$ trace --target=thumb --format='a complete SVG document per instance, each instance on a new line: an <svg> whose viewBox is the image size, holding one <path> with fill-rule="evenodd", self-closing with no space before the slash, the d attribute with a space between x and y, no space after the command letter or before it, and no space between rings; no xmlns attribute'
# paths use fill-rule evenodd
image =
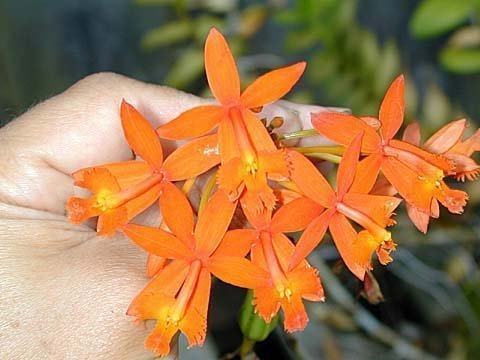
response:
<svg viewBox="0 0 480 360"><path fill-rule="evenodd" d="M99 73L87 77L60 94L36 106L4 127L0 131L0 143L2 147L0 154L0 168L5 170L0 173L0 201L16 205L63 214L65 201L73 192L73 184L70 175L75 170L94 165L131 159L133 155L124 137L119 116L120 105L123 98L133 105L156 127L175 117L189 108L200 105L208 101L174 89L145 83L112 73ZM167 152L177 145L172 142L163 142Z"/></svg>

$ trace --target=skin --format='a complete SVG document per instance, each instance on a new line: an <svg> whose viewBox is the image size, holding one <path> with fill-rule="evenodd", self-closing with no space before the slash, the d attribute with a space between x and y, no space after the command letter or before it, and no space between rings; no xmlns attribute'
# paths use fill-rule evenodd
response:
<svg viewBox="0 0 480 360"><path fill-rule="evenodd" d="M67 220L64 207L68 197L79 194L79 189L74 187L70 174L80 168L105 163L132 159L133 155L124 138L120 123L119 110L122 97L132 104L156 127L173 118L189 108L211 102L170 88L148 84L111 73L100 73L89 76L75 84L64 92L41 103L0 129L0 355L4 359L153 359L153 354L143 348L143 342L154 324L135 326L125 312L132 299L146 285L145 266L146 254L122 235L107 239L95 236L93 223L79 226L70 224ZM158 225L160 216L151 208L135 222ZM290 131L302 128L300 117L294 117L289 126ZM178 144L162 140L165 154L171 152Z"/></svg>

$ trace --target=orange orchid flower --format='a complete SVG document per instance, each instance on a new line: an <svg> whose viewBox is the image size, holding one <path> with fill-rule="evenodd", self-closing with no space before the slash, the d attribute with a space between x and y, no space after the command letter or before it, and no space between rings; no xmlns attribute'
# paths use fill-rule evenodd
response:
<svg viewBox="0 0 480 360"><path fill-rule="evenodd" d="M258 283L267 281L267 273L251 264L247 259L243 258L249 250L249 244L244 240L226 237L224 235L230 223L237 204L229 200L225 193L218 191L212 196L194 224L194 214L189 203L182 191L169 182L164 185L168 190L160 199L160 205L165 222L172 234L161 229L131 224L121 227L121 231L137 244L151 254L173 260L160 271L133 301L126 314L137 317L137 321L157 319L156 327L145 341L145 346L159 355L167 355L170 351L170 344L174 335L181 331L187 338L190 346L203 344L205 337L211 278L211 266L217 271L229 273L237 286L254 287Z"/></svg>
<svg viewBox="0 0 480 360"><path fill-rule="evenodd" d="M148 207L161 195L164 184L170 181L178 181L193 177L208 170L219 162L217 139L216 135L207 136L191 142L179 148L174 152L163 163L163 153L160 141L155 131L145 118L131 105L123 100L120 111L123 130L128 143L133 150L144 161L127 161L101 165L80 170L74 173L75 185L88 189L94 194L89 198L71 197L68 201L66 207L69 212L69 219L72 223L79 224L92 217L98 216L97 233L101 235L111 236L119 226L126 223ZM202 161L197 160L201 156Z"/></svg>
<svg viewBox="0 0 480 360"><path fill-rule="evenodd" d="M330 112L324 112L312 115L312 124L319 133L336 142L345 146L349 144L358 133L363 130L364 134L361 151L368 156L360 164L358 170L359 176L363 175L370 178L370 182L362 181L362 188L356 187L351 191L368 193L372 188L376 179L376 175L381 170L386 179L390 182L404 199L424 213L434 217L438 214L438 201L451 212L457 214L462 213L468 197L466 193L462 191L450 189L442 179L453 170L453 164L446 156L430 152L408 142L393 139L403 122L405 108L404 99L404 79L402 74L390 86L380 107L379 116L379 131L369 125L368 121L346 114Z"/></svg>
<svg viewBox="0 0 480 360"><path fill-rule="evenodd" d="M467 125L465 118L448 123L433 135L423 144L422 148L432 153L442 155L453 162L453 167L448 175L454 176L456 180L465 181L465 179L472 181L476 179L480 172L480 166L471 157L474 152L480 150L480 132L478 129L472 136L462 141ZM413 204L407 203L406 206L408 216L419 230L426 234L428 228L430 215L420 210ZM412 144L420 147L421 134L418 122L413 122L404 129L403 140ZM434 200L432 203L433 210L431 216L435 218L439 217L438 203Z"/></svg>
<svg viewBox="0 0 480 360"><path fill-rule="evenodd" d="M297 83L305 68L305 61L290 66L271 71L257 79L241 94L239 76L233 56L224 37L213 27L208 35L205 46L205 65L207 78L211 91L220 105L211 105L195 107L157 129L159 136L163 138L174 139L194 138L208 133L218 126L218 138L222 165L220 169L218 180L219 187L228 193L232 201L243 195L242 202L246 203L258 213L265 207L271 209L275 204L276 199L267 183L267 177L288 176L288 169L284 153L277 149L266 128L254 113L258 108L275 101L284 96Z"/></svg>
<svg viewBox="0 0 480 360"><path fill-rule="evenodd" d="M308 318L302 299L313 301L324 301L324 295L323 289L316 270L305 261L300 262L295 268L287 269L294 250L294 244L282 233L299 231L303 229L317 216L322 212L323 208L314 202L304 197L300 197L279 208L272 218L271 211L266 210L260 216L250 213L249 209L244 208L244 212L254 229L242 229L232 230L227 233L226 239L238 239L231 243L243 243L252 244L251 257L252 263L269 274L268 281L264 282L257 281L257 286L253 287L255 312L268 323L282 308L284 315L284 327L286 331L291 332L302 330L307 326ZM235 283L228 272L220 271L214 267L212 270L213 274L222 280L231 283Z"/></svg>
<svg viewBox="0 0 480 360"><path fill-rule="evenodd" d="M390 218L402 199L390 196L370 195L365 191L358 191L373 180L369 177L376 177L377 173L359 174L357 170L363 134L359 133L353 140L346 150L338 168L337 179L337 191L335 192L324 177L309 160L299 153L294 151L289 152L292 165L292 179L305 196L327 209L313 220L303 233L296 246L289 268L294 268L320 243L328 227L338 250L346 265L354 275L363 281L366 271L371 269L371 255L376 251L379 261L384 265L391 261L390 253L395 249L396 245L391 238L391 233L385 228L396 223ZM348 218L363 228L358 234L354 228Z"/></svg>

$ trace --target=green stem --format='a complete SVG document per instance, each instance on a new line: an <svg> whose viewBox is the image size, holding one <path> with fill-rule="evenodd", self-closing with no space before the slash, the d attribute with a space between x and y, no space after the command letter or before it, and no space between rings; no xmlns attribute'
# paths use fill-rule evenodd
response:
<svg viewBox="0 0 480 360"><path fill-rule="evenodd" d="M345 151L345 149L343 146L339 146L335 145L337 146L322 146L300 147L291 147L288 149L292 149L304 154L315 153L325 153L335 155L343 155Z"/></svg>
<svg viewBox="0 0 480 360"><path fill-rule="evenodd" d="M241 359L243 359L252 352L256 341L244 337L242 343L240 347L240 355Z"/></svg>
<svg viewBox="0 0 480 360"><path fill-rule="evenodd" d="M318 132L314 129L310 129L306 130L302 130L289 133L287 133L279 135L278 139L281 140L287 140L294 139L319 135Z"/></svg>
<svg viewBox="0 0 480 360"><path fill-rule="evenodd" d="M216 170L210 177L204 187L200 201L198 213L199 215L207 203L209 199L215 185L216 181Z"/></svg>
<svg viewBox="0 0 480 360"><path fill-rule="evenodd" d="M310 157L327 161L337 164L339 164L342 158L341 156L325 153L308 153L304 155L306 155Z"/></svg>

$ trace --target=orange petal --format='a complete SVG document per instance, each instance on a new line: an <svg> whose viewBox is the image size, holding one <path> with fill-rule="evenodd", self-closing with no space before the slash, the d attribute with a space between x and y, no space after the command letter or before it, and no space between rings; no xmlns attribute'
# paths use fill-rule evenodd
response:
<svg viewBox="0 0 480 360"><path fill-rule="evenodd" d="M232 285L240 287L252 289L257 287L264 286L269 283L270 279L269 273L247 260L247 259L235 256L213 256L208 261L207 268L217 277L223 281Z"/></svg>
<svg viewBox="0 0 480 360"><path fill-rule="evenodd" d="M250 85L245 90L241 95L241 99L244 105L248 108L256 108L273 102L281 98L288 93L297 82L305 70L306 62L300 62L295 64L277 69L269 72L259 77Z"/></svg>
<svg viewBox="0 0 480 360"><path fill-rule="evenodd" d="M166 326L165 322L163 321L158 323L150 335L146 339L144 344L146 349L149 349L157 355L162 356L166 356L170 354L171 348L170 344L171 344L173 338L178 331L178 328L175 326ZM173 306L172 302L172 298L169 298L167 302L167 298L162 302L171 306Z"/></svg>
<svg viewBox="0 0 480 360"><path fill-rule="evenodd" d="M152 254L148 254L147 258L146 269L146 274L148 277L152 277L159 273L164 267L166 265L167 259L162 257L157 256Z"/></svg>
<svg viewBox="0 0 480 360"><path fill-rule="evenodd" d="M209 271L203 268L200 273L194 293L189 303L184 317L180 323L180 329L186 337L188 341L188 348L197 345L201 346L205 340L207 328L207 318L210 295L211 283L211 276Z"/></svg>
<svg viewBox="0 0 480 360"><path fill-rule="evenodd" d="M103 212L97 208L93 206L96 204L96 197L84 198L72 197L69 198L65 207L68 212L68 219L71 223L76 224L80 224L89 218L97 216Z"/></svg>
<svg viewBox="0 0 480 360"><path fill-rule="evenodd" d="M128 143L133 150L138 155L151 166L154 170L160 170L163 162L163 153L160 141L155 131L148 121L131 105L124 100L123 99L121 107L121 117L124 133Z"/></svg>
<svg viewBox="0 0 480 360"><path fill-rule="evenodd" d="M193 178L206 172L220 162L218 139L216 134L202 137L189 142L176 149L175 151L168 156L164 163L163 170L167 178L171 181L178 181Z"/></svg>
<svg viewBox="0 0 480 360"><path fill-rule="evenodd" d="M263 219L262 218L258 219L257 216L264 216L264 214L267 214L272 211L275 206L276 202L276 198L272 188L269 187L267 183L262 186L258 186L254 189L250 190L247 184L247 189L242 194L240 201L245 213L250 213L250 219L255 218L252 222L252 225L260 223Z"/></svg>
<svg viewBox="0 0 480 360"><path fill-rule="evenodd" d="M421 138L421 134L419 122L415 121L406 126L403 135L402 140L416 146L420 146Z"/></svg>
<svg viewBox="0 0 480 360"><path fill-rule="evenodd" d="M83 169L79 170L72 174L75 180L75 185L82 187L85 187L85 174L94 170L95 169L106 169L115 178L121 189L124 189L145 179L151 175L151 169L145 162L136 160L105 164L98 166Z"/></svg>
<svg viewBox="0 0 480 360"><path fill-rule="evenodd" d="M191 250L187 246L187 245L176 237L163 230L156 228L132 224L129 224L122 227L121 231L140 247L152 254L166 258L175 259L189 258L193 255Z"/></svg>
<svg viewBox="0 0 480 360"><path fill-rule="evenodd" d="M358 263L356 255L353 250L353 244L356 239L357 235L355 230L344 215L338 213L331 219L329 228L336 246L344 262L351 272L361 280L363 280L365 275L366 269Z"/></svg>
<svg viewBox="0 0 480 360"><path fill-rule="evenodd" d="M315 166L303 155L295 151L288 151L288 157L291 163L291 179L307 197L313 200L324 207L329 207L336 200L336 195L328 182Z"/></svg>
<svg viewBox="0 0 480 360"><path fill-rule="evenodd" d="M263 169L271 178L271 174L275 174L283 176L284 179L288 179L289 175L289 168L288 159L286 151L282 150L275 150L271 152L259 151L258 156L259 168Z"/></svg>
<svg viewBox="0 0 480 360"><path fill-rule="evenodd" d="M430 191L418 191L424 188L424 184L417 173L401 162L394 158L388 157L382 163L381 170L386 178L406 201L412 203L423 211L429 214L433 193Z"/></svg>
<svg viewBox="0 0 480 360"><path fill-rule="evenodd" d="M129 221L153 204L159 197L161 186L160 184L156 184L151 188L141 195L134 198L125 204L127 211L127 215Z"/></svg>
<svg viewBox="0 0 480 360"><path fill-rule="evenodd" d="M239 99L240 95L240 81L236 64L229 47L223 35L216 29L212 28L209 33L205 45L205 67L208 81L211 91L217 100L223 104L227 103L233 100Z"/></svg>
<svg viewBox="0 0 480 360"><path fill-rule="evenodd" d="M281 304L278 293L274 286L263 286L254 288L254 293L253 291L254 299L252 303L255 307L255 311L265 322L270 323L271 319L278 313Z"/></svg>
<svg viewBox="0 0 480 360"><path fill-rule="evenodd" d="M269 227L272 217L272 209L264 208L259 212L255 211L256 209L253 208L242 198L243 201L240 201L243 213L245 216L249 224L256 229L264 229Z"/></svg>
<svg viewBox="0 0 480 360"><path fill-rule="evenodd" d="M127 213L127 210L125 206L122 206L117 208L109 210L99 216L97 224L97 235L104 236L111 236L115 235L116 230L122 225L126 224L129 221Z"/></svg>
<svg viewBox="0 0 480 360"><path fill-rule="evenodd" d="M407 202L406 207L406 208L408 216L412 222L416 227L418 230L425 234L427 233L430 217L428 213L423 212L414 206L408 203Z"/></svg>
<svg viewBox="0 0 480 360"><path fill-rule="evenodd" d="M464 141L462 141L456 144L450 151L452 153L461 154L467 156L471 156L474 152L479 151L480 151L480 129L479 129L471 136Z"/></svg>
<svg viewBox="0 0 480 360"><path fill-rule="evenodd" d="M315 202L305 197L300 197L279 208L272 219L270 229L273 232L296 232L305 229L314 219L320 215L323 210L323 208Z"/></svg>
<svg viewBox="0 0 480 360"><path fill-rule="evenodd" d="M461 141L464 132L467 126L466 119L461 119L459 120L450 122L444 126L434 134L427 140L423 146L427 151L434 153L441 154L446 152L459 142Z"/></svg>
<svg viewBox="0 0 480 360"><path fill-rule="evenodd" d="M271 152L275 151L277 149L265 126L254 113L249 110L244 110L242 113L242 118L244 122L248 135L253 145L258 152L262 151Z"/></svg>
<svg viewBox="0 0 480 360"><path fill-rule="evenodd" d="M366 194L370 192L374 186L378 177L382 162L383 158L382 154L373 154L366 157L359 162L356 170L354 179L352 184L348 192L355 193L362 193Z"/></svg>
<svg viewBox="0 0 480 360"><path fill-rule="evenodd" d="M447 156L450 160L452 160L455 166L454 169L454 176L457 181L465 181L465 179L472 181L476 179L480 173L480 166L471 158L465 155L460 154L448 153Z"/></svg>
<svg viewBox="0 0 480 360"><path fill-rule="evenodd" d="M405 93L404 76L400 75L392 83L387 91L380 107L379 115L379 119L381 123L381 127L380 130L384 140L387 141L393 138L400 128L404 120L405 104L405 98L404 100Z"/></svg>
<svg viewBox="0 0 480 360"><path fill-rule="evenodd" d="M226 233L220 244L212 255L213 256L234 256L245 257L248 253L252 245L256 240L258 236L258 232L254 230L250 229L234 229L236 230L231 230Z"/></svg>
<svg viewBox="0 0 480 360"><path fill-rule="evenodd" d="M243 170L243 164L240 158L234 158L225 163L220 166L217 175L217 183L220 189L226 192L230 200L236 200L240 195L244 188L244 178L246 175Z"/></svg>
<svg viewBox="0 0 480 360"><path fill-rule="evenodd" d="M282 307L284 314L284 330L289 333L304 330L308 323L309 319L302 301L300 297L292 297L291 301L287 303L282 302Z"/></svg>
<svg viewBox="0 0 480 360"><path fill-rule="evenodd" d="M204 106L199 106L191 109L184 112L176 118L161 126L156 131L161 138L170 139L182 139L195 138L206 134L212 130L222 119L223 115L223 111L222 107L215 105L208 105Z"/></svg>
<svg viewBox="0 0 480 360"><path fill-rule="evenodd" d="M346 149L338 168L337 177L337 196L341 198L347 193L354 180L359 158L363 135L363 133L359 133L352 141L350 145Z"/></svg>
<svg viewBox="0 0 480 360"><path fill-rule="evenodd" d="M400 198L390 196L374 195L369 194L347 193L343 199L344 204L368 216L378 224L383 227L392 225L390 218L395 210L402 201Z"/></svg>
<svg viewBox="0 0 480 360"><path fill-rule="evenodd" d="M219 152L220 150L221 163L224 164L232 159L240 157L240 152L238 147L236 138L234 130L232 123L230 119L226 119L219 124L218 134Z"/></svg>
<svg viewBox="0 0 480 360"><path fill-rule="evenodd" d="M97 193L104 190L107 190L112 193L120 191L121 189L116 179L109 170L101 167L93 167L78 171L73 175L76 180L75 185L80 186L89 190L94 193Z"/></svg>
<svg viewBox="0 0 480 360"><path fill-rule="evenodd" d="M183 192L170 182L164 182L162 189L162 193L160 197L160 207L165 223L171 231L174 234L186 244L193 246L192 236L194 225L194 215L190 203Z"/></svg>
<svg viewBox="0 0 480 360"><path fill-rule="evenodd" d="M236 202L231 202L223 191L218 190L210 198L202 212L200 213L195 230L196 248L196 252L210 256L217 247L225 234L232 219L236 206Z"/></svg>
<svg viewBox="0 0 480 360"><path fill-rule="evenodd" d="M434 154L427 151L409 143L403 141L392 139L389 144L395 149L400 149L409 153L411 153L425 160L429 164L425 165L421 165L428 169L428 165L436 167L443 170L448 173L453 170L453 165L451 161L446 157L440 154ZM402 156L404 162L410 163L415 166L418 162L418 160L412 159L411 156L407 159L404 154L399 154L399 160L402 160Z"/></svg>
<svg viewBox="0 0 480 360"><path fill-rule="evenodd" d="M290 260L289 269L293 269L310 254L313 250L322 240L330 222L335 212L335 209L328 209L310 223L310 225L305 229L295 247L295 250Z"/></svg>
<svg viewBox="0 0 480 360"><path fill-rule="evenodd" d="M294 292L300 293L302 298L312 301L323 301L325 297L323 287L319 278L317 270L311 266L305 261L302 265L297 267L292 271L288 273L288 280L292 287Z"/></svg>
<svg viewBox="0 0 480 360"><path fill-rule="evenodd" d="M181 287L188 273L189 266L186 262L175 260L170 263L153 278L146 286L135 298L132 302L127 311L127 315L134 316L140 320L153 319L157 319L157 312L163 304L158 300L164 300L161 295L173 298Z"/></svg>
<svg viewBox="0 0 480 360"><path fill-rule="evenodd" d="M348 114L333 112L320 112L312 115L312 124L317 131L322 135L341 145L348 146L359 133L363 132L364 134L362 141L362 152L371 153L378 152L381 144L381 140L376 131L360 119Z"/></svg>

